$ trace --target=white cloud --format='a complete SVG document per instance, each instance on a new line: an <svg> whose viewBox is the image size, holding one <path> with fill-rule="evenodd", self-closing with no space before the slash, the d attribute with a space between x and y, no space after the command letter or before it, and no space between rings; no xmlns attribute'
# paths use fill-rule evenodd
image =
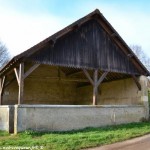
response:
<svg viewBox="0 0 150 150"><path fill-rule="evenodd" d="M128 45L132 44L136 44L141 45L144 51L150 56L149 49L150 51L150 41L149 43L150 35L150 18L148 12L147 14L143 11L138 11L134 9L127 8L123 9L123 7L116 4L110 5L103 3L96 3L92 2L86 2L84 9L80 4L76 9L78 14L82 14L78 17L74 16L71 18L64 18L56 16L51 15L47 13L43 13L35 15L35 13L29 15L18 12L14 10L3 8L0 5L0 21L1 19L0 28L0 38L6 45L9 49L12 55L15 55L29 48L66 26L76 20L74 18L79 18L87 14L97 8L101 9L100 10L106 18L112 25L126 42Z"/></svg>
<svg viewBox="0 0 150 150"><path fill-rule="evenodd" d="M52 34L63 28L69 20L65 19L67 21L63 22L63 18L58 18L58 17L46 14L35 16L31 15L29 16L15 12L6 11L2 10L4 11L0 11L0 21L1 19L0 28L0 39L5 43L12 55L15 55L31 47L39 42L43 40Z"/></svg>

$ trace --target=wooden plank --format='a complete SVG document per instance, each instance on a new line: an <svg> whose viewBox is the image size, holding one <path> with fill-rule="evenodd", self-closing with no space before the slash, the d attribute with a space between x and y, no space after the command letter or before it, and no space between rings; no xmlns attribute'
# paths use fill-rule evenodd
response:
<svg viewBox="0 0 150 150"><path fill-rule="evenodd" d="M102 81L103 81L106 76L107 76L108 72L104 72L97 82L96 85L98 87Z"/></svg>
<svg viewBox="0 0 150 150"><path fill-rule="evenodd" d="M18 100L18 104L22 104L23 102L24 86L24 63L21 63L19 67L19 87Z"/></svg>
<svg viewBox="0 0 150 150"><path fill-rule="evenodd" d="M83 69L83 71L86 76L89 80L92 85L94 85L94 82L90 76L90 75L86 69Z"/></svg>
<svg viewBox="0 0 150 150"><path fill-rule="evenodd" d="M34 64L24 75L24 79L28 77L36 68L38 68L40 64Z"/></svg>
<svg viewBox="0 0 150 150"><path fill-rule="evenodd" d="M132 77L136 84L139 90L141 91L141 86L137 78L135 77L137 76L132 75Z"/></svg>
<svg viewBox="0 0 150 150"><path fill-rule="evenodd" d="M97 101L98 89L97 83L98 77L98 71L97 68L94 72L94 78L93 76L94 80L93 93L93 105L97 105Z"/></svg>
<svg viewBox="0 0 150 150"><path fill-rule="evenodd" d="M18 86L19 84L19 72L17 68L14 68L15 75L17 80Z"/></svg>
<svg viewBox="0 0 150 150"><path fill-rule="evenodd" d="M138 65L139 62L136 61L134 57L135 57L137 56L132 57L128 57L128 54L131 53L133 53L127 49L130 48L126 45L124 45L120 42L124 41L120 38L122 37L116 38L118 35L117 36L113 36L111 37L112 34L114 34L114 30L113 32L112 29L109 28L108 25L101 20L97 20L100 24L110 36L111 39L115 42L117 46L121 48L121 49L124 53L132 62L138 69L140 73L141 72L143 74L145 74L144 70L142 69L141 66L143 67L140 63L141 67L140 65L139 67L139 63Z"/></svg>

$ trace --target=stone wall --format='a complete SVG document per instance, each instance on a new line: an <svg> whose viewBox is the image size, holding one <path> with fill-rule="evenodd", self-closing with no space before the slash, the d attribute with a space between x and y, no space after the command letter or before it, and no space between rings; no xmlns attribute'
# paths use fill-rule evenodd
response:
<svg viewBox="0 0 150 150"><path fill-rule="evenodd" d="M50 131L64 131L68 130L79 129L89 127L97 127L125 123L138 122L143 118L145 118L145 110L144 106L131 106L127 105L117 106L76 106L60 105L62 106L54 105L21 105L17 106L16 104L15 109L15 133L22 131L31 129L32 130L45 131L49 130Z"/></svg>
<svg viewBox="0 0 150 150"><path fill-rule="evenodd" d="M39 68L34 71L33 72L29 77L25 79L24 90L24 99L23 103L26 104L74 104L76 100L76 83L74 82L69 82L63 81L60 79L58 79L58 71L57 67L42 65ZM18 85L15 79L6 89L4 89L3 103L4 105L13 104L17 104L18 94ZM65 77L64 73L60 72L60 76L63 78L65 78Z"/></svg>
<svg viewBox="0 0 150 150"><path fill-rule="evenodd" d="M99 88L98 93L98 104L101 105L132 105L142 104L141 97L141 92L137 87L137 86L133 80L132 78L128 78L130 79L126 79L114 81L104 83L103 82ZM77 103L86 104L92 103L92 96L93 88L92 86L88 86L86 87L85 87L77 89L77 93L78 101Z"/></svg>
<svg viewBox="0 0 150 150"><path fill-rule="evenodd" d="M24 92L24 104L52 104L57 105L55 104L70 105L88 105L92 104L93 88L92 86L88 86L77 88L77 83L79 82L73 82L65 81L61 79L62 78L67 80L67 78L63 72L62 71L58 72L58 68L53 66L41 65L41 66L34 71L33 71L29 77L25 79ZM134 104L132 105L142 104L141 97L142 93L137 87L135 83L132 78L128 78L130 79L126 79L102 83L98 91L98 104L101 105L129 105ZM15 79L5 90L4 88L3 103L4 105L17 104L18 94L18 85ZM59 80L58 76L61 76Z"/></svg>

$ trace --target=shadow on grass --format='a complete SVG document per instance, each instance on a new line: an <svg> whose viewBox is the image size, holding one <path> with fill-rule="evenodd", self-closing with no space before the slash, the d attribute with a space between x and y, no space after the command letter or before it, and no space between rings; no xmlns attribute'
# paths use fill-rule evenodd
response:
<svg viewBox="0 0 150 150"><path fill-rule="evenodd" d="M72 134L82 133L95 132L99 132L112 131L121 130L119 129L123 130L127 130L137 128L141 128L147 126L145 125L149 126L150 124L150 122L144 122L140 123L133 123L127 124L115 125L111 126L99 127L89 127L82 129L78 130L64 131L40 131L42 132L31 130L27 130L23 132L20 133L23 134L29 135L33 137L36 136L36 137L38 136L42 136L46 134L59 134L63 135L64 134L69 134L67 135Z"/></svg>

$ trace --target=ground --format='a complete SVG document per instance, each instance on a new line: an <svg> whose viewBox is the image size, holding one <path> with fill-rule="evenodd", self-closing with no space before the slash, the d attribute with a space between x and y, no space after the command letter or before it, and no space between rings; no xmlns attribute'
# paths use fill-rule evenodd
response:
<svg viewBox="0 0 150 150"><path fill-rule="evenodd" d="M50 150L48 149L55 150L77 150L100 146L122 141L136 137L144 135L150 133L150 123L148 122L145 122L141 123L134 123L121 125L117 125L105 127L95 128L88 128L81 130L76 131L58 132L46 132L44 133L32 131L28 131L22 132L16 135L12 135L7 133L8 132L0 131L0 148L1 150L4 146L8 149L9 146L14 147L18 146L23 147L33 147L37 146L39 150L41 145L43 149L44 150Z"/></svg>
<svg viewBox="0 0 150 150"><path fill-rule="evenodd" d="M95 148L87 149L90 150L149 150L150 148L150 134L140 137L130 140L128 140L126 141L113 144L99 147Z"/></svg>

